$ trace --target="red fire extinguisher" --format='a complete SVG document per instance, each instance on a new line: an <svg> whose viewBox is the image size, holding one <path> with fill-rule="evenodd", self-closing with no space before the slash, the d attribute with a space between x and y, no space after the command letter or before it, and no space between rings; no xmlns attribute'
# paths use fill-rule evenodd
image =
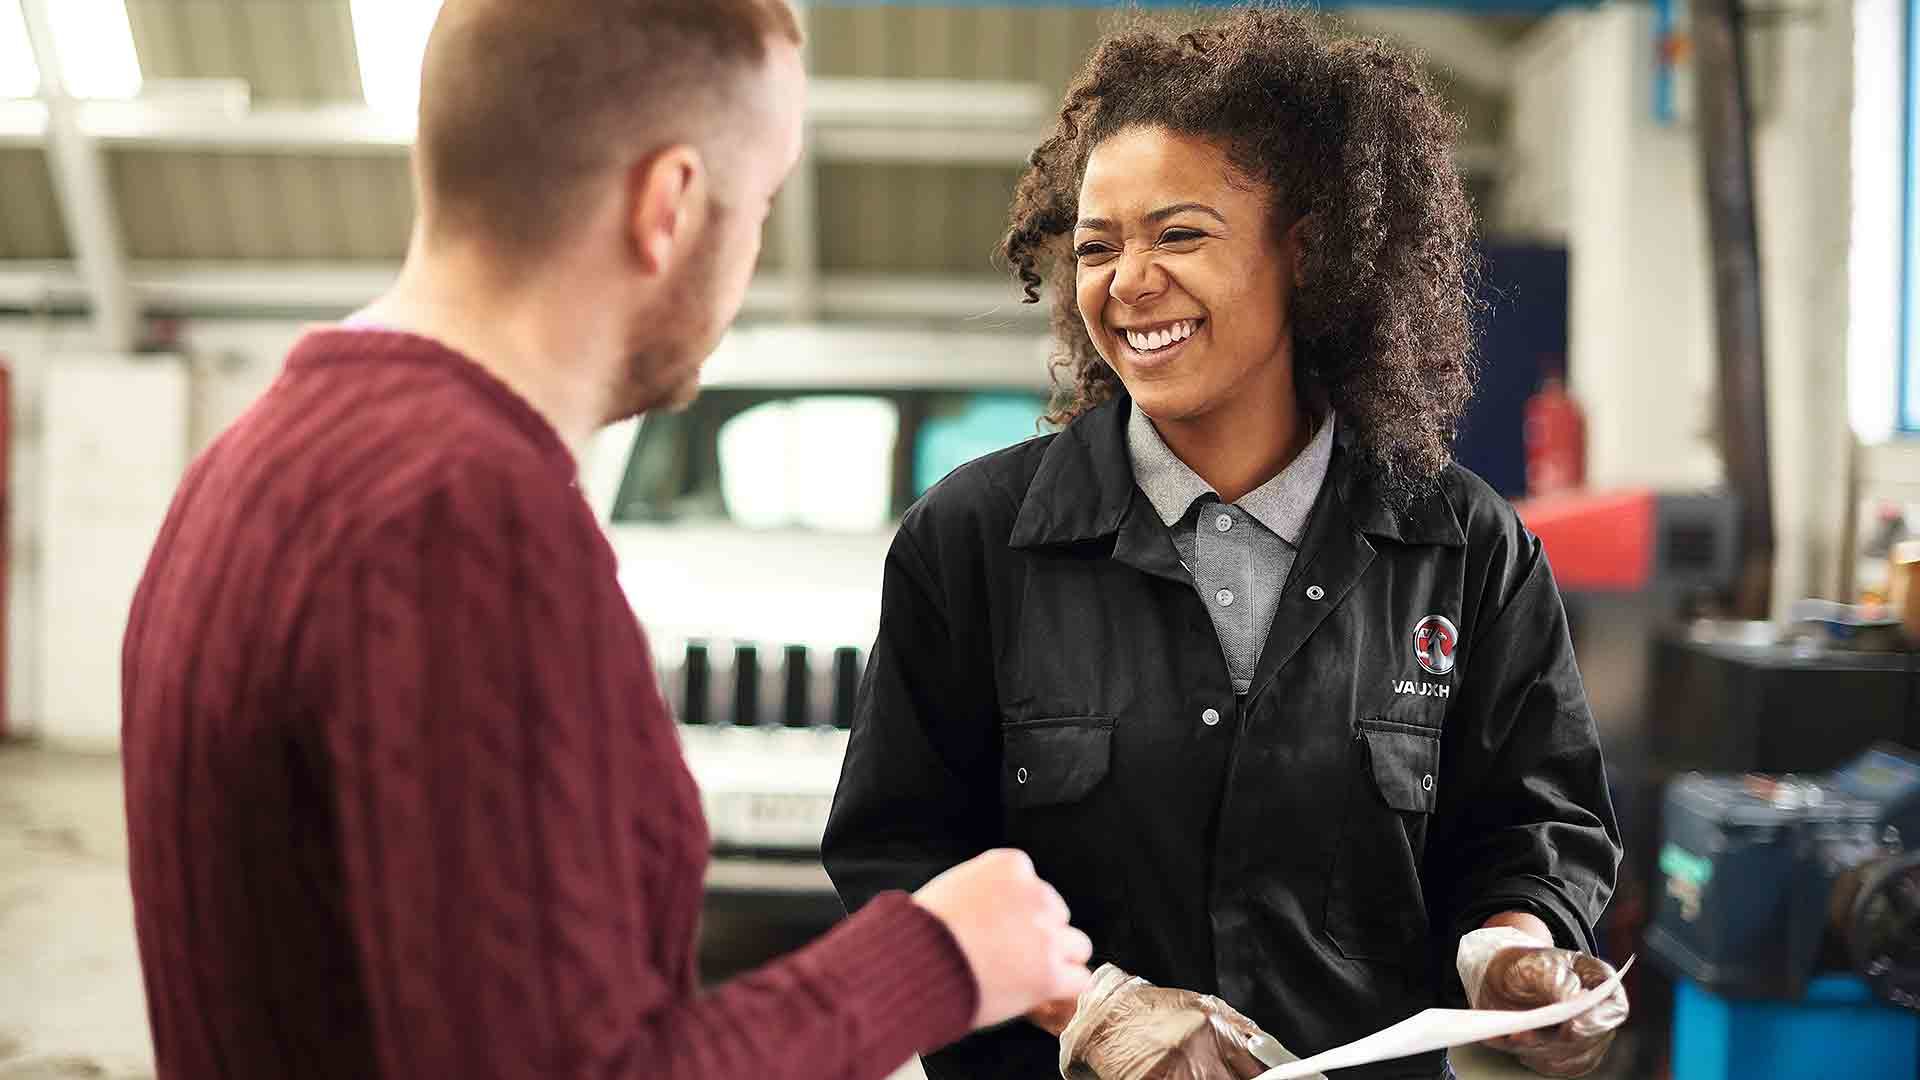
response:
<svg viewBox="0 0 1920 1080"><path fill-rule="evenodd" d="M1541 389L1526 402L1524 426L1528 493L1533 497L1580 489L1586 482L1586 427L1583 413L1577 402L1567 391L1562 376L1550 375L1543 382Z"/></svg>

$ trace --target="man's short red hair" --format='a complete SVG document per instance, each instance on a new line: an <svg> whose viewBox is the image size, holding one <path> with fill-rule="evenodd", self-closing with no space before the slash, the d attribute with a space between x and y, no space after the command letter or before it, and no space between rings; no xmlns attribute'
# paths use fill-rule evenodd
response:
<svg viewBox="0 0 1920 1080"><path fill-rule="evenodd" d="M608 169L674 143L725 140L731 98L746 75L766 61L770 40L799 44L802 33L786 0L447 0L432 35L424 63L416 162L423 208L433 233L479 240L509 253L534 254L569 234L589 182Z"/></svg>

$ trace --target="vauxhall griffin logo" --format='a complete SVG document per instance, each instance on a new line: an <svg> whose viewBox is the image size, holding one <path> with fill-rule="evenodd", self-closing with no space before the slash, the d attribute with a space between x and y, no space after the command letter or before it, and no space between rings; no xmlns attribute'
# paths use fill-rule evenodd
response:
<svg viewBox="0 0 1920 1080"><path fill-rule="evenodd" d="M1444 616L1431 615L1421 620L1414 630L1413 641L1415 657L1420 667L1430 675L1447 676L1455 667L1455 651L1458 639L1456 626Z"/></svg>

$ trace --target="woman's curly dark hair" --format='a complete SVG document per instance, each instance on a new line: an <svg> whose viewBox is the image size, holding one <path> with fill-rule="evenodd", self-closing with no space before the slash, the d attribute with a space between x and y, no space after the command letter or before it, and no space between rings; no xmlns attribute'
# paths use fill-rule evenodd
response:
<svg viewBox="0 0 1920 1080"><path fill-rule="evenodd" d="M1054 276L1055 396L1049 421L1062 425L1114 395L1120 380L1096 352L1076 307L1069 237L1075 223L1080 182L1092 148L1121 130L1148 125L1217 141L1237 168L1273 192L1274 228L1283 232L1304 214L1302 281L1292 300L1295 379L1302 394L1335 409L1375 484L1394 501L1403 503L1430 486L1451 461L1451 443L1474 384L1479 272L1472 207L1452 159L1460 125L1409 58L1380 41L1337 36L1306 14L1257 6L1180 36L1150 28L1128 29L1104 40L1068 89L1055 131L1036 149L1016 189L1002 252L1035 303L1048 274Z"/></svg>

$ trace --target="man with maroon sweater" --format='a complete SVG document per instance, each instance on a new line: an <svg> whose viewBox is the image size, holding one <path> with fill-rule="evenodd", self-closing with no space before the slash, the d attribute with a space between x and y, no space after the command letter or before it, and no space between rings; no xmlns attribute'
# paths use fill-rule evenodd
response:
<svg viewBox="0 0 1920 1080"><path fill-rule="evenodd" d="M804 87L795 20L779 0L447 0L426 57L416 169L421 218L396 288L346 326L309 334L263 399L194 464L178 495L136 599L124 651L124 737L133 896L161 1077L882 1077L913 1055L1083 988L1090 945L1022 854L1000 851L959 867L913 895L885 896L811 946L708 993L697 987L693 949L709 835L610 551L575 485L574 454L604 422L690 400L702 362L741 303L772 197L799 155Z"/></svg>

